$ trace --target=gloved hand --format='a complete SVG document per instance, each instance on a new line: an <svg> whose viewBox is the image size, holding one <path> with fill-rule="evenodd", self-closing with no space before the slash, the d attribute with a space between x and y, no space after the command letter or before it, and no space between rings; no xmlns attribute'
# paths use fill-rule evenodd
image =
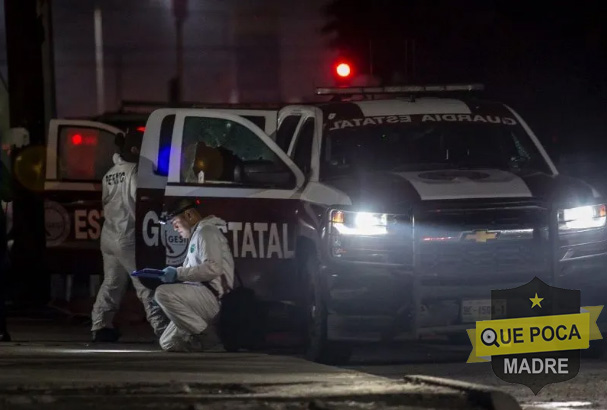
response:
<svg viewBox="0 0 607 410"><path fill-rule="evenodd" d="M163 269L164 275L160 276L160 280L165 283L173 283L177 281L177 269L174 267L169 266Z"/></svg>

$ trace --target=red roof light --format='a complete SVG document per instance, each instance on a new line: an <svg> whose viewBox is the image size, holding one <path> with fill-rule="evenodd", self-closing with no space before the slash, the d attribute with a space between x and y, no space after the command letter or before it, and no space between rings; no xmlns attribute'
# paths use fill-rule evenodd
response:
<svg viewBox="0 0 607 410"><path fill-rule="evenodd" d="M336 66L336 72L338 76L344 78L350 76L351 72L351 68L349 64L345 63L341 63Z"/></svg>

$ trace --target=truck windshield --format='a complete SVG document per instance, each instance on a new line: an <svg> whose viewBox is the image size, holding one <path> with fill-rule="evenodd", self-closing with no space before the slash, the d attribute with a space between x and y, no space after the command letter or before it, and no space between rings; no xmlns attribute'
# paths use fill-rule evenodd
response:
<svg viewBox="0 0 607 410"><path fill-rule="evenodd" d="M374 124L355 126L369 121L342 120L326 124L323 141L321 163L321 179L329 179L361 172L390 171L397 172L439 169L497 168L517 172L530 172L537 171L551 173L550 169L533 141L520 125L509 123L423 121L415 121L415 116L406 116L406 122Z"/></svg>

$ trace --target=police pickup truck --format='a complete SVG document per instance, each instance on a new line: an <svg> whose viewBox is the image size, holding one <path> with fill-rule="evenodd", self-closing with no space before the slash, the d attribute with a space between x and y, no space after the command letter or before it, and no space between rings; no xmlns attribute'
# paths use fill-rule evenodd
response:
<svg viewBox="0 0 607 410"><path fill-rule="evenodd" d="M200 198L204 213L213 214L227 221L226 234L243 280L266 302L296 307L304 319L307 358L331 364L347 360L353 342L412 340L435 333L460 337L479 320L491 318L490 290L521 286L537 276L550 285L581 290L582 305L603 305L606 282L607 229L605 199L585 182L561 175L531 129L515 111L503 104L473 99L429 96L437 87L318 89L320 95L334 95L332 102L287 106L276 112L243 112L227 110L172 108L154 110L147 121L139 166L137 200L137 267L161 267L181 264L188 246L169 226L158 223L165 201L183 197ZM267 133L244 115L278 119L275 133ZM474 87L445 86L437 91L466 90ZM87 126L113 132L101 124ZM217 151L221 156L207 156L209 149Z"/></svg>

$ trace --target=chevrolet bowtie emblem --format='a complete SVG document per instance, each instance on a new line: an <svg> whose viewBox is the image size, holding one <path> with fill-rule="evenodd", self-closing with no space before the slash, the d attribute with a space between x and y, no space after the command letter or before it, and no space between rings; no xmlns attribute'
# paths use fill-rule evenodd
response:
<svg viewBox="0 0 607 410"><path fill-rule="evenodd" d="M466 234L464 238L468 241L482 242L483 243L488 241L489 240L493 240L497 238L498 234L497 232L491 232L484 230L479 230L472 233Z"/></svg>

